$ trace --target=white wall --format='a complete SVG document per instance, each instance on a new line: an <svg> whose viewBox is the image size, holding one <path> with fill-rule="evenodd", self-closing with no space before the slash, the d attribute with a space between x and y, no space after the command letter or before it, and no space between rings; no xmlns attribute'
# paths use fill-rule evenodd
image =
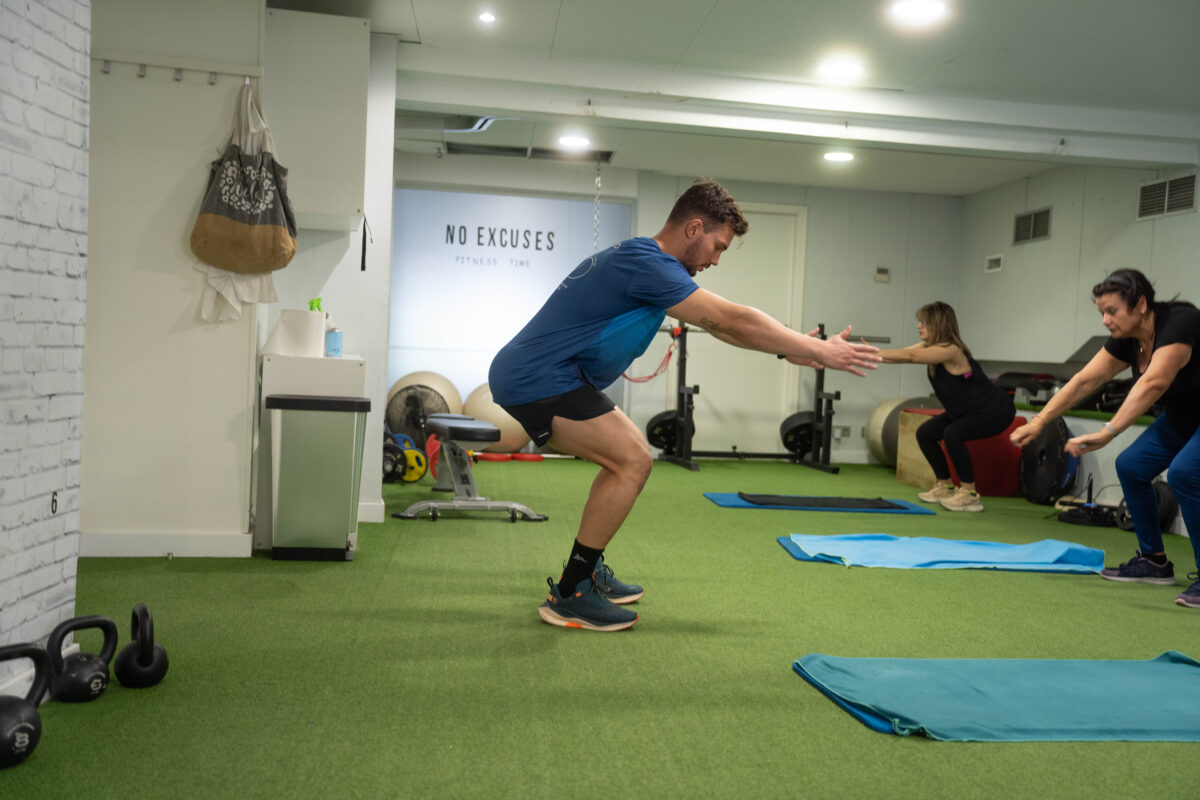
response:
<svg viewBox="0 0 1200 800"><path fill-rule="evenodd" d="M260 72L263 5L232 0L201 4L175 0L96 0L92 48L91 209L81 508L82 555L249 555L250 446L253 426L254 307L250 306L239 320L218 324L203 322L198 315L204 282L189 248L189 238L211 167L228 140L243 75ZM170 59L187 57L189 67L176 82ZM151 60L144 77L138 77L140 58ZM210 86L208 70L218 72Z"/></svg>
<svg viewBox="0 0 1200 800"><path fill-rule="evenodd" d="M362 270L362 231L347 233L304 229L300 230L297 253L291 264L275 276L279 304L262 308L259 342L264 341L281 308L306 308L310 298L322 297L322 307L343 331L343 353L363 356L366 363L366 391L373 404L368 416L360 491L359 521L368 522L383 521L381 453L387 386L386 377L392 241L393 159L396 59L397 42L394 36L371 35L366 154L365 216L371 232L367 245L366 270Z"/></svg>
<svg viewBox="0 0 1200 800"><path fill-rule="evenodd" d="M356 233L301 230L297 258L274 276L280 306L244 305L240 319L216 324L200 320L203 282L188 242L212 162L226 145L244 75L256 86L264 67L265 5L262 1L218 0L203 5L174 0L97 0L93 45L92 252L93 280L89 286L81 514L83 555L248 555L257 353L281 307L305 307L310 297L321 296L345 332L344 350L367 359L367 395L383 409L390 243L392 130L394 107L395 42L393 37L372 37L369 82L365 210L375 238L368 246L367 271L360 271L361 241ZM368 457L361 487L360 520L383 519L379 472ZM372 412L367 440L382 441L382 415ZM181 80L174 80L174 63L182 64ZM148 61L145 77L138 77L139 62Z"/></svg>
<svg viewBox="0 0 1200 800"><path fill-rule="evenodd" d="M1139 268L1151 279L1161 299L1178 295L1200 303L1200 272L1195 265L1200 246L1200 216L1194 213L1141 222L1135 220L1139 184L1162 176L1148 170L1070 166L1002 186L965 198L963 296L960 319L972 320L980 335L966 338L982 358L1002 360L1063 361L1090 337L1105 334L1089 290L1115 267ZM1018 213L1048 206L1052 207L1050 239L1012 246L1013 217ZM1001 272L983 274L984 256L1002 254L1005 263Z"/></svg>
<svg viewBox="0 0 1200 800"><path fill-rule="evenodd" d="M893 193L869 193L810 187L809 191L809 242L806 272L804 328L825 322L827 334L834 334L850 324L854 335L890 338L882 347L902 347L916 342L915 309L939 299L957 307L960 297L960 279L962 202L959 198ZM868 460L863 428L872 410L885 398L925 396L931 391L925 371L909 366L883 365L863 379L844 372L827 371L824 390L842 392L841 400L834 402L834 425L850 427L850 436L834 445L832 459L860 463ZM805 374L801 398L812 398L812 373ZM876 268L885 266L890 272L889 283L875 282Z"/></svg>
<svg viewBox="0 0 1200 800"><path fill-rule="evenodd" d="M43 640L57 624L73 615L79 524L80 451L87 250L88 72L89 3L67 1L56 3L12 3L0 10L0 233L0 609L0 645ZM0 666L0 686L25 663L10 662Z"/></svg>

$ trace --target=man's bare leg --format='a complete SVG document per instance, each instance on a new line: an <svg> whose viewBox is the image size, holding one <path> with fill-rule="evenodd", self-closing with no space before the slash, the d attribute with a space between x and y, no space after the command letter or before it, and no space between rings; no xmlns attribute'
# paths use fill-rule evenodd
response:
<svg viewBox="0 0 1200 800"><path fill-rule="evenodd" d="M561 578L556 586L551 580L551 589L539 611L540 618L553 625L611 631L628 629L638 621L638 615L622 605L640 599L643 589L620 582L608 568L598 572L596 568L604 549L626 518L649 475L652 465L649 449L641 432L618 408L597 417L582 421L554 417L551 444L555 449L596 463L601 469L593 482L581 516L579 531ZM589 579L591 588L587 591L576 588Z"/></svg>
<svg viewBox="0 0 1200 800"><path fill-rule="evenodd" d="M596 463L601 469L593 482L581 515L579 530L558 588L565 594L571 593L580 581L593 576L605 548L626 518L649 476L652 464L648 446L640 430L617 408L598 417L581 421L554 417L551 445L560 450ZM641 588L616 581L609 570L604 570L601 588L617 603L632 602L642 596Z"/></svg>
<svg viewBox="0 0 1200 800"><path fill-rule="evenodd" d="M555 417L550 445L560 451L574 455L597 464L601 469L593 483L583 510L577 540L583 545L602 551L624 521L649 477L653 462L647 443L641 432L619 408L610 412L589 420L572 420Z"/></svg>

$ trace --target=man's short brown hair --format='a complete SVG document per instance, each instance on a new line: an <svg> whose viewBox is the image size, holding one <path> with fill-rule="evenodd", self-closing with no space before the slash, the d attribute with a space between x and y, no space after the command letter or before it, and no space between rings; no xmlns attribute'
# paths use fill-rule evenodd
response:
<svg viewBox="0 0 1200 800"><path fill-rule="evenodd" d="M704 222L704 228L707 233L715 227L730 223L735 235L740 236L747 232L749 226L737 203L725 188L711 180L701 179L695 181L677 200L668 218L668 223L682 224L689 219L698 218Z"/></svg>

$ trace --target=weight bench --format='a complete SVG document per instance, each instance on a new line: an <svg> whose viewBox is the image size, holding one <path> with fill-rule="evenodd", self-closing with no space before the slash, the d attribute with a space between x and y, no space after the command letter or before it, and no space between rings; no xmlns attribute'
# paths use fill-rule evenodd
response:
<svg viewBox="0 0 1200 800"><path fill-rule="evenodd" d="M501 439L501 430L489 422L474 419L466 415L446 414L431 414L425 420L425 433L436 435L440 441L440 467L434 491L454 491L453 499L443 501L427 500L416 502L402 512L395 512L391 516L402 519L416 519L428 509L430 520L437 521L442 510L507 511L511 522L516 522L519 517L529 521L544 521L548 517L536 513L522 503L493 501L478 494L472 471L472 462L463 445L495 442Z"/></svg>

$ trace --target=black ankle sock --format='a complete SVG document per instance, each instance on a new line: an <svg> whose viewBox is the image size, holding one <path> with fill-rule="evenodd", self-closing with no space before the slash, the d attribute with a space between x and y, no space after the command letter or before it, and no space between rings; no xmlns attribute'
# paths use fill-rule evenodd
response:
<svg viewBox="0 0 1200 800"><path fill-rule="evenodd" d="M1153 555L1147 554L1142 555L1157 566L1164 567L1167 563L1168 559L1165 553Z"/></svg>
<svg viewBox="0 0 1200 800"><path fill-rule="evenodd" d="M565 596L573 592L579 582L591 576L604 550L591 548L581 544L576 540L558 585L560 594Z"/></svg>

